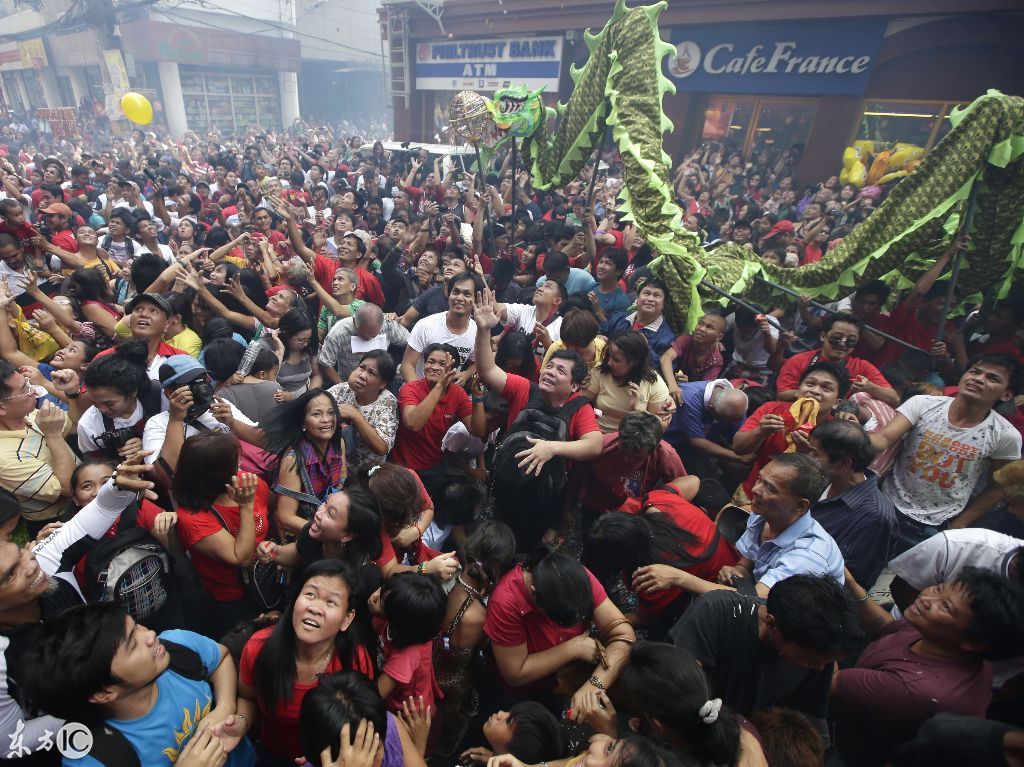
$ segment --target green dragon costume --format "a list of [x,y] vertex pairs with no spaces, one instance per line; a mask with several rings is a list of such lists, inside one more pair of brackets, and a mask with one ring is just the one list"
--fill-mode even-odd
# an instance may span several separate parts
[[992,91],[951,116],[952,130],[899,185],[876,211],[818,263],[788,270],[764,262],[747,249],[726,244],[709,253],[703,250],[697,236],[684,228],[669,179],[671,160],[662,148],[662,134],[674,128],[662,109],[662,97],[676,89],[663,72],[662,62],[675,48],[659,38],[658,19],[667,2],[631,9],[618,0],[613,15],[599,34],[584,33],[590,55],[585,67],[570,69],[575,87],[567,103],[545,111],[547,117],[558,117],[556,130],[549,134],[539,92],[520,87],[496,91],[487,108],[501,135],[523,137],[522,152],[538,189],[558,188],[572,181],[588,161],[608,126],[623,163],[622,212],[634,223],[658,256],[651,264],[652,271],[670,286],[665,314],[675,331],[692,330],[701,313],[701,300],[725,300],[702,285],[704,281],[750,301],[769,303],[780,296],[755,278],[759,276],[813,297],[832,300],[867,281],[882,278],[901,288],[930,264],[957,230],[972,189],[976,198],[969,251],[964,259],[959,285],[966,295],[983,291],[1004,298],[1024,264],[1024,99]]

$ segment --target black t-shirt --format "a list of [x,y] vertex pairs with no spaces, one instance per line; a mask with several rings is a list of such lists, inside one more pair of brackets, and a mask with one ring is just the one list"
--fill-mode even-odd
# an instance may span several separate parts
[[825,719],[832,674],[831,664],[821,671],[795,666],[785,661],[759,640],[758,608],[765,600],[741,595],[735,591],[717,590],[705,594],[694,601],[669,633],[673,643],[687,650],[702,664],[715,694],[738,713],[749,716],[753,710],[775,706],[788,706],[804,712],[813,718]]
[[940,712],[922,725],[915,739],[898,747],[891,755],[889,760],[893,767],[917,767],[922,764],[931,767],[958,767],[969,764],[975,767],[1001,767],[1007,764],[1004,757],[1003,740],[1006,733],[1014,729],[1013,725],[945,712]]
[[437,285],[427,290],[418,296],[413,303],[413,308],[415,308],[421,318],[447,311],[449,307],[448,299],[443,285]]

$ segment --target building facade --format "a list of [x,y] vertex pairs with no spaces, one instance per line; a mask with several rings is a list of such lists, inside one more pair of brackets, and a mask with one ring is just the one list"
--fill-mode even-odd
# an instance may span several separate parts
[[[664,64],[678,92],[665,96],[664,107],[676,130],[665,137],[666,149],[677,162],[691,149],[706,142],[720,142],[750,155],[766,147],[797,148],[800,158],[797,180],[820,180],[839,171],[842,149],[857,139],[903,142],[928,149],[948,132],[950,111],[991,89],[1024,95],[1024,13],[1018,0],[869,0],[855,5],[801,0],[761,0],[724,4],[706,0],[673,0],[660,17],[661,37],[677,47]],[[584,28],[599,29],[611,14],[614,3],[574,0],[554,4],[531,0],[500,4],[481,0],[447,0],[437,18],[424,12],[418,3],[389,5],[388,12],[406,12],[405,55],[415,87],[407,98],[395,98],[396,139],[426,139],[439,130],[451,92],[466,88],[488,93],[508,82],[549,83],[546,92],[565,99],[572,88],[568,67],[587,61]],[[559,72],[557,87],[552,87],[550,69],[556,61]]]

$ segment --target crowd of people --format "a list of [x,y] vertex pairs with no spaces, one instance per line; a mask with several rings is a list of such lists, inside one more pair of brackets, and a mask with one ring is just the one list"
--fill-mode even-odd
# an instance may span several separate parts
[[[1024,299],[957,301],[946,317],[948,263],[971,242],[954,236],[907,291],[870,281],[836,303],[765,306],[709,302],[691,334],[670,326],[663,313],[669,290],[648,268],[656,254],[618,209],[622,166],[610,151],[564,187],[543,192],[507,153],[483,169],[423,150],[396,151],[322,128],[173,141],[146,132],[54,143],[26,126],[6,126],[0,175],[0,752],[31,764],[325,767],[489,765],[864,767],[1019,763],[1024,757],[1024,413]],[[800,147],[752,152],[709,142],[678,163],[672,180],[685,225],[710,249],[731,242],[785,268],[814,263],[882,201],[832,179],[807,187],[795,182]],[[92,736],[89,754],[56,737],[74,722]]]

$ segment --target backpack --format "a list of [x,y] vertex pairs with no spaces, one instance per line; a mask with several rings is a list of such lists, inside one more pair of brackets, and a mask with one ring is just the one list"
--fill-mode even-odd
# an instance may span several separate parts
[[519,460],[515,455],[530,448],[529,437],[551,441],[566,441],[569,435],[569,428],[572,417],[584,406],[590,404],[590,400],[578,395],[558,408],[553,408],[545,403],[536,384],[531,384],[530,396],[526,404],[514,420],[507,434],[495,452],[491,468],[492,496],[499,500],[503,495],[521,498],[528,496],[532,507],[542,510],[563,492],[566,484],[566,458],[556,456],[543,465],[540,476],[528,475],[518,466]]
[[121,516],[117,532],[113,537],[101,539],[86,556],[85,569],[86,586],[91,601],[109,602],[114,601],[122,603],[133,618],[144,623],[167,603],[174,590],[170,555],[150,533],[136,524],[138,509],[133,503]]
[[[107,767],[142,767],[139,755],[128,739],[119,731],[106,725],[103,721],[85,723],[93,737],[93,744],[88,755]],[[209,676],[199,654],[191,648],[169,641],[161,640],[170,658],[168,669],[190,680],[209,682]]]

